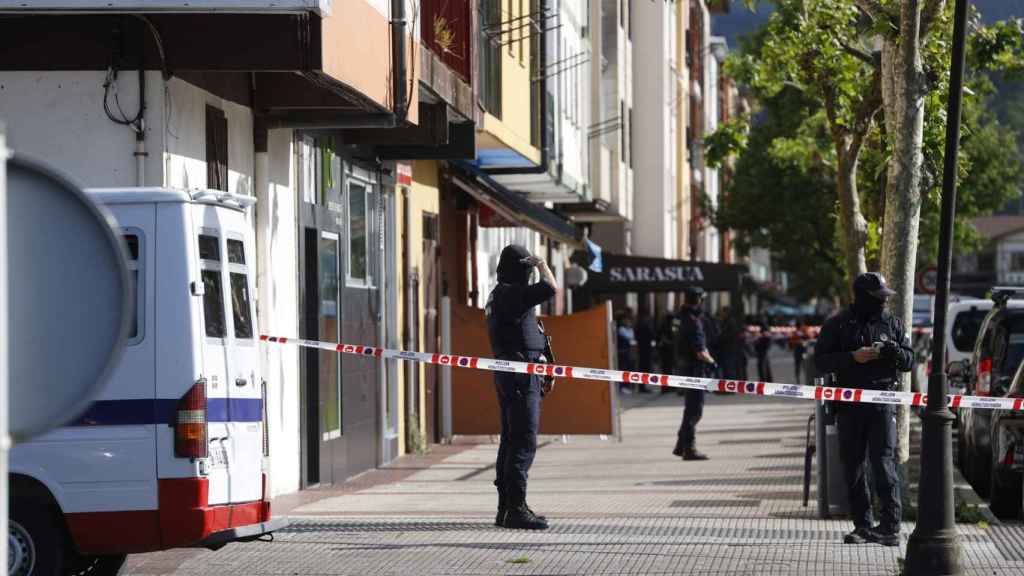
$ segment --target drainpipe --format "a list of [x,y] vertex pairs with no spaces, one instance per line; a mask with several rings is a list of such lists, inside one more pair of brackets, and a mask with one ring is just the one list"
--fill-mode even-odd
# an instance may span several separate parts
[[393,111],[398,122],[405,122],[409,106],[408,99],[408,89],[406,47],[406,32],[407,24],[405,10],[405,0],[391,0],[391,29],[393,84],[392,88],[393,98]]
[[136,138],[134,156],[136,161],[137,181],[137,186],[142,187],[146,186],[145,169],[145,162],[148,155],[145,140],[146,125],[145,121],[146,103],[146,72],[144,64],[140,64],[138,72],[139,96],[139,112],[138,119],[134,126]]

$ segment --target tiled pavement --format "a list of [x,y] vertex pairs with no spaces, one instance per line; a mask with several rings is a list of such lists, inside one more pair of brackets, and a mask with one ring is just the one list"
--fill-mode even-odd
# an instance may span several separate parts
[[[290,513],[293,523],[270,542],[235,544],[216,552],[178,551],[130,558],[128,574],[300,574],[595,575],[698,574],[703,575],[896,574],[905,547],[842,546],[841,535],[850,528],[847,522],[816,520],[813,496],[808,508],[802,506],[802,475],[805,429],[811,406],[805,402],[712,395],[699,431],[700,446],[713,458],[707,463],[686,463],[669,455],[681,410],[681,397],[668,394],[626,398],[622,442],[591,437],[552,438],[539,452],[531,477],[530,501],[533,508],[549,516],[552,529],[533,533],[494,528],[493,444],[447,447],[433,465],[393,474],[391,483],[364,482],[361,488],[306,494]],[[1024,527],[1018,525],[960,526],[966,575],[1024,575]]]

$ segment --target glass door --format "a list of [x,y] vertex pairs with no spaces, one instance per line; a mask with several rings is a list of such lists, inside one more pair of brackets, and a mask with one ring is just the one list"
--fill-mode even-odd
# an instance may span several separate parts
[[[341,440],[342,429],[341,363],[339,355],[335,352],[319,351],[318,371],[320,410],[321,469],[323,481],[332,482],[332,454],[336,454],[333,444]],[[340,289],[339,282],[340,238],[339,234],[321,230],[318,244],[319,264],[318,268],[319,282],[319,337],[321,341],[336,343],[340,342]]]

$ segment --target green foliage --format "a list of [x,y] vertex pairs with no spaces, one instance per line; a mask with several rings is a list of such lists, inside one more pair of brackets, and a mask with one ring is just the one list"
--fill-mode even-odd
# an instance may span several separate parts
[[748,119],[744,117],[731,119],[720,126],[714,133],[709,135],[704,139],[705,155],[705,160],[708,166],[714,168],[720,168],[725,160],[742,152],[746,145]]
[[718,210],[713,213],[714,225],[738,231],[737,248],[744,253],[756,246],[770,249],[780,266],[792,274],[794,294],[807,298],[814,296],[832,297],[843,291],[842,270],[836,239],[835,190],[832,171],[826,163],[811,161],[813,149],[801,151],[792,138],[790,147],[776,144],[810,123],[810,116],[819,114],[816,104],[795,90],[784,90],[775,96],[764,100],[762,113],[751,127],[743,153],[738,156],[733,174]]
[[[736,154],[735,175],[726,190],[726,200],[716,216],[718,224],[739,231],[741,249],[759,245],[772,250],[782,268],[795,276],[798,296],[840,294],[843,262],[838,250],[835,130],[848,134],[854,126],[858,107],[869,93],[873,70],[870,53],[874,34],[897,35],[899,0],[882,1],[883,13],[874,24],[857,10],[853,0],[773,0],[776,11],[762,28],[740,40],[740,48],[726,61],[726,73],[745,85],[763,109],[754,120],[745,145],[736,137],[745,131],[739,121],[708,137],[708,156],[718,163]],[[968,89],[964,102],[961,147],[959,157],[955,248],[970,251],[980,244],[970,219],[995,211],[1020,194],[1023,170],[1018,145],[1024,125],[1024,95],[1009,103],[997,101],[997,89],[987,73],[999,72],[1001,82],[1024,79],[1024,38],[1020,21],[1013,20],[982,28],[975,20],[968,43]],[[950,1],[922,47],[922,58],[930,89],[925,99],[924,168],[918,261],[925,265],[936,259],[949,82],[948,71],[952,37]],[[870,267],[877,267],[881,247],[886,171],[891,158],[890,136],[879,121],[866,134],[857,174],[862,211],[868,222],[868,242],[864,250]],[[1002,125],[993,110],[998,104],[1006,121]]]

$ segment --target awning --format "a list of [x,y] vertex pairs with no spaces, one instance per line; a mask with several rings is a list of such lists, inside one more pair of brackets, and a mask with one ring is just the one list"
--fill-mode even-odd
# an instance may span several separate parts
[[747,266],[739,265],[631,256],[602,253],[603,273],[589,271],[587,282],[582,287],[594,293],[655,292],[678,292],[690,287],[698,287],[710,292],[719,291],[735,291],[740,289],[742,279],[747,273]]
[[451,181],[494,213],[490,220],[491,226],[520,226],[532,229],[550,238],[577,248],[582,246],[582,235],[580,230],[571,222],[556,213],[528,200],[522,195],[505,187],[483,171],[466,162],[456,161],[448,163],[455,169],[451,175]]

